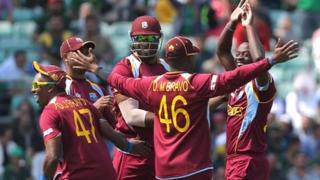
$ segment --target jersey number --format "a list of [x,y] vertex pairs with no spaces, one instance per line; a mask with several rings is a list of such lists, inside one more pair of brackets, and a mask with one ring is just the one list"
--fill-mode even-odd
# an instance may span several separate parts
[[[73,112],[73,117],[76,130],[76,134],[79,138],[79,136],[84,136],[89,144],[92,143],[90,136],[91,133],[94,139],[96,143],[97,141],[98,143],[95,133],[95,128],[94,128],[92,115],[90,110],[85,108],[86,109],[81,109],[77,112],[75,109]],[[91,130],[87,130],[85,126],[84,125],[83,121],[80,116],[79,113],[82,115],[83,115],[87,114],[89,118],[91,128],[89,129]]]
[[[184,108],[180,108],[176,109],[176,104],[179,100],[180,101],[186,106],[187,105],[187,101],[186,100],[183,96],[179,95],[174,97],[172,101],[171,108],[171,112],[172,118],[169,118],[167,104],[167,100],[166,95],[163,95],[160,104],[159,112],[159,116],[160,122],[166,125],[166,132],[169,133],[170,133],[170,124],[174,123],[173,124],[173,125],[177,131],[182,133],[187,131],[190,125],[190,117],[188,113]],[[177,118],[179,114],[182,114],[185,118],[185,123],[183,127],[179,126],[179,125],[177,122]],[[163,114],[164,116],[161,115]]]

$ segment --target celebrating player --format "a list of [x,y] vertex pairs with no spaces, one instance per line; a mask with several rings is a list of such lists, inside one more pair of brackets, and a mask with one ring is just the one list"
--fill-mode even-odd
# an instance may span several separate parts
[[103,115],[109,122],[110,124],[114,125],[114,117],[110,110],[112,107],[113,99],[102,86],[92,82],[85,77],[85,70],[73,68],[76,64],[72,61],[69,60],[72,58],[81,58],[85,61],[94,61],[94,56],[92,51],[95,47],[95,43],[91,41],[84,42],[81,38],[77,37],[72,37],[65,40],[60,47],[60,55],[64,62],[66,69],[67,76],[66,81],[66,94],[83,98],[91,102]]
[[[117,73],[126,77],[139,78],[147,76],[161,75],[167,71],[169,67],[164,60],[158,57],[162,37],[161,26],[157,19],[151,16],[140,16],[133,21],[130,32],[129,32],[132,43],[131,48],[132,54],[124,58],[117,63],[113,69],[113,73]],[[114,90],[114,94],[117,105],[117,120],[116,129],[125,134],[129,138],[138,138],[144,140],[153,145],[153,124],[154,114],[151,112],[152,108],[143,101],[139,101],[135,99],[125,96]],[[141,157],[133,155],[117,150],[114,156],[113,163],[119,180],[120,179],[144,179],[146,180],[155,178],[154,169],[154,157]],[[97,64],[91,63],[86,69],[96,73],[101,78],[105,80],[107,75]],[[82,61],[88,64],[90,61]],[[82,59],[74,58],[80,60]]]
[[206,109],[209,98],[231,92],[261,74],[266,72],[274,64],[284,62],[295,57],[298,50],[294,42],[290,42],[282,46],[278,46],[274,52],[272,58],[262,60],[252,64],[242,66],[232,71],[219,74],[189,74],[193,69],[195,62],[194,56],[198,53],[199,49],[192,44],[187,38],[178,36],[171,39],[167,42],[165,49],[165,60],[170,66],[170,71],[161,76],[151,77],[145,77],[138,79],[128,78],[119,74],[113,73],[109,76],[108,81],[110,85],[116,88],[124,94],[145,102],[151,105],[155,114],[154,128],[155,162],[156,178],[161,179],[199,179],[203,180],[212,178],[212,164],[210,160],[210,135]]
[[[88,101],[82,98],[71,96],[65,94],[65,72],[54,66],[42,66],[34,62],[33,65],[37,73],[32,84],[32,92],[35,96],[36,100],[43,109],[40,118],[39,124],[44,138],[46,155],[44,165],[44,177],[41,179],[53,179],[59,175],[63,179],[86,179],[90,178],[95,179],[116,179],[116,175],[112,166],[111,160],[106,150],[106,146],[103,140],[103,136],[111,140],[117,146],[124,151],[146,155],[150,154],[150,149],[146,147],[142,141],[134,140],[127,141],[123,135],[113,130],[107,121],[103,119],[98,110]],[[57,170],[62,172],[55,172]]]
[[[267,146],[266,124],[268,115],[271,109],[276,90],[273,80],[270,74],[266,71],[253,80],[233,91],[229,97],[228,106],[227,133],[226,131],[227,141],[227,156],[225,176],[227,180],[240,179],[256,179],[267,180],[269,176],[269,168],[268,161],[265,155]],[[253,17],[250,5],[243,0],[239,3],[238,7],[234,10],[228,23],[225,27],[218,42],[217,54],[221,63],[228,71],[236,68],[259,60],[264,57],[264,51],[254,27],[253,26]],[[237,50],[234,58],[232,55],[231,50],[233,33],[235,28],[240,21],[246,28],[248,41],[241,44]],[[291,46],[288,48],[284,48],[281,50],[285,52],[292,51],[296,51],[299,45],[291,40]],[[275,48],[281,49],[280,44]]]

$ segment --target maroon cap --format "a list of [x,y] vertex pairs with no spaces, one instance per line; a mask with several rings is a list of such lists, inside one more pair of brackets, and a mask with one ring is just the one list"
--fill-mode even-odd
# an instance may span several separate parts
[[33,62],[33,67],[37,73],[41,73],[40,74],[48,77],[54,82],[56,82],[56,85],[64,89],[65,89],[66,73],[58,67],[53,65],[40,65],[38,62],[34,61]]
[[65,40],[60,47],[60,55],[62,59],[63,57],[63,55],[69,52],[78,50],[79,49],[84,46],[87,46],[92,48],[93,50],[95,47],[95,43],[92,41],[88,41],[84,42],[81,38],[77,37],[72,37]]
[[137,17],[133,22],[131,27],[130,36],[143,35],[161,35],[161,27],[159,22],[155,17],[149,16],[139,16],[141,17]]
[[193,45],[191,41],[185,37],[179,36],[172,38],[166,43],[165,50],[165,59],[176,58],[181,58],[192,55],[195,55],[199,53],[199,48]]

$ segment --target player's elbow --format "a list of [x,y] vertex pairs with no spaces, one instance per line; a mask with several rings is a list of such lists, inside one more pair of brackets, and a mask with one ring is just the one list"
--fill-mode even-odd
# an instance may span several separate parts
[[131,112],[130,115],[127,116],[125,120],[128,125],[134,126],[138,123],[135,122],[139,121],[143,121],[145,119],[141,119],[142,117],[136,113],[135,112]]
[[127,111],[124,116],[124,118],[127,124],[131,126],[145,127],[145,122],[146,112],[148,112],[140,109],[132,109],[128,111]]

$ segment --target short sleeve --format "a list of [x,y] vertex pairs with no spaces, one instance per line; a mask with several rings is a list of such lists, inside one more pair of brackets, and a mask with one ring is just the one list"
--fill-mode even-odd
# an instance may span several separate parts
[[42,113],[40,117],[40,127],[44,141],[46,142],[61,135],[61,128],[59,124],[59,122],[61,122],[58,111],[51,109],[45,109]]
[[269,81],[266,86],[262,87],[259,87],[255,80],[252,81],[253,89],[256,95],[257,99],[260,103],[266,103],[272,100],[273,100],[274,97],[276,93],[276,89],[273,78],[272,78],[270,74],[269,78],[270,77]]

